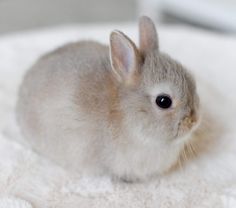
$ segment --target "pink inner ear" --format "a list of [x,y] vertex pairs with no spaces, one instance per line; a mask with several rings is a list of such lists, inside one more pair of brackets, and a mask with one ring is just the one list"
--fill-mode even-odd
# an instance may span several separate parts
[[134,56],[134,52],[132,48],[128,43],[123,43],[125,42],[121,40],[120,39],[118,43],[117,41],[116,51],[114,55],[116,56],[117,65],[119,66],[119,70],[123,71],[124,75],[126,75],[130,73],[134,68],[134,61],[135,57]]
[[116,74],[119,81],[124,80],[122,81],[132,80],[132,75],[134,75],[136,70],[138,71],[138,69],[137,69],[140,57],[139,58],[139,53],[135,45],[126,35],[121,32],[117,31],[111,33],[110,40],[111,48],[110,52],[113,72]]
[[126,73],[128,73],[134,68],[133,64],[133,60],[134,58],[131,51],[129,50],[131,49],[126,48],[123,55],[124,59],[123,57],[124,61],[123,60],[124,68],[124,69]]

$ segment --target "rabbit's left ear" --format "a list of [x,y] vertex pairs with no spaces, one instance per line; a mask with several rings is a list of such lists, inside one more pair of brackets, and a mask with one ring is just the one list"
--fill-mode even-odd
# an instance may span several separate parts
[[149,51],[156,50],[159,48],[158,37],[156,30],[155,25],[152,20],[149,17],[145,16],[141,16],[139,20],[139,38],[140,50],[143,55],[147,54]]
[[133,83],[137,78],[140,72],[140,64],[141,58],[139,54],[139,52],[134,43],[123,33],[119,31],[113,31],[110,36],[110,58],[112,66],[112,69],[117,78],[119,82],[124,83]]

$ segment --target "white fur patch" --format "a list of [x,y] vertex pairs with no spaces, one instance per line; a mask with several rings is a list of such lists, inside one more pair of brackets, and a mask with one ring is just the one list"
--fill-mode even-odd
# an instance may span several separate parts
[[148,90],[150,95],[154,97],[155,97],[160,94],[167,94],[171,96],[171,97],[174,96],[173,88],[171,84],[172,83],[164,82],[159,84],[155,86],[154,86]]

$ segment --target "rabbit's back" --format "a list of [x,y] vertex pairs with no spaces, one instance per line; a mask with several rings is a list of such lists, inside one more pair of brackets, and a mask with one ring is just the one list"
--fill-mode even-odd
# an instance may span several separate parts
[[70,166],[78,166],[78,164],[73,164],[73,157],[77,157],[81,155],[81,151],[89,151],[85,146],[90,146],[90,151],[95,151],[97,144],[88,145],[99,137],[98,131],[105,122],[104,116],[106,113],[106,109],[108,96],[107,85],[109,81],[109,72],[110,68],[108,50],[106,46],[93,42],[79,42],[77,43],[69,44],[43,56],[27,73],[20,88],[19,99],[17,105],[17,118],[24,135],[35,150],[43,153],[60,163],[66,164],[70,161]]

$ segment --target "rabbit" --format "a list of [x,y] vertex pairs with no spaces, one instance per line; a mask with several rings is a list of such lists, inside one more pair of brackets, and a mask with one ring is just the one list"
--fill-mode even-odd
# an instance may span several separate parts
[[77,173],[97,175],[104,174],[126,181],[147,180],[152,177],[157,177],[163,175],[175,165],[187,141],[191,140],[191,136],[199,124],[200,120],[200,104],[194,77],[179,63],[166,54],[160,51],[157,32],[153,22],[149,17],[143,16],[139,18],[139,48],[122,32],[116,30],[110,33],[110,47],[94,41],[81,41],[68,44],[41,57],[26,74],[20,87],[16,110],[18,122],[24,136],[32,149],[53,161],[68,170]]

